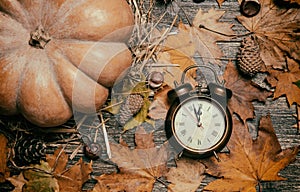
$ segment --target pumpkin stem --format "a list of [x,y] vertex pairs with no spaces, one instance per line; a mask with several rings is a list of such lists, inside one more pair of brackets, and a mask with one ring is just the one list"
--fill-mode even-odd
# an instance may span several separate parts
[[30,33],[30,37],[29,44],[35,48],[44,49],[46,45],[51,39],[50,35],[47,33],[41,25],[39,25],[34,31]]

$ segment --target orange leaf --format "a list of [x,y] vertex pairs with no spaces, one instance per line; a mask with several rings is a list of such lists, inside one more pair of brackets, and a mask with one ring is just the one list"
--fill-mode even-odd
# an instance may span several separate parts
[[259,87],[250,81],[245,79],[240,76],[236,68],[232,62],[229,62],[226,67],[226,69],[224,73],[225,87],[230,89],[232,92],[232,98],[229,100],[228,105],[230,111],[239,115],[241,119],[245,122],[248,119],[254,118],[254,108],[252,102],[252,101],[256,100],[264,102],[267,98],[267,97],[271,95],[271,93]]
[[234,120],[233,133],[227,146],[230,150],[230,154],[219,154],[220,161],[218,161],[213,157],[207,160],[203,160],[203,162],[208,168],[208,173],[215,176],[220,177],[220,178],[208,184],[205,188],[206,190],[221,191],[256,191],[255,186],[260,184],[263,181],[278,181],[286,179],[278,175],[279,171],[283,169],[292,162],[294,161],[300,148],[300,145],[298,146],[282,150],[273,128],[270,116],[261,118],[258,131],[258,137],[254,140],[251,135],[241,122],[235,119]]
[[54,173],[58,174],[62,173],[65,169],[67,165],[68,161],[68,156],[64,151],[62,147],[60,147],[56,150],[55,150],[53,155],[46,154],[46,159],[49,165],[53,170]]
[[275,99],[281,96],[285,95],[290,106],[294,103],[300,104],[300,88],[294,83],[297,82],[300,78],[300,65],[295,61],[291,59],[287,58],[288,71],[282,71],[270,69],[268,70],[270,74],[270,75],[267,79],[270,84],[274,87],[276,87],[276,89],[274,95],[274,99]]

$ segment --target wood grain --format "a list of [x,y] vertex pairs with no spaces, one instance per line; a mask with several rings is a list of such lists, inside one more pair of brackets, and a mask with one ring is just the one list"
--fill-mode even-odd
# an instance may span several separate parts
[[[296,113],[296,108],[294,105],[289,107],[284,97],[274,100],[271,98],[264,103],[254,102],[256,118],[254,120],[247,122],[254,138],[256,135],[256,127],[261,116],[270,114],[277,136],[283,149],[300,144],[300,135],[296,128],[292,128],[296,123],[296,118],[292,116]],[[220,8],[215,0],[206,0],[201,3],[195,3],[191,0],[177,0],[178,4],[184,10],[185,14],[180,10],[180,17],[185,23],[192,19],[199,9],[200,8],[206,11],[213,7],[213,8],[226,11],[220,21],[234,24],[233,28],[238,34],[242,34],[246,32],[245,28],[234,18],[238,15],[240,15],[238,0],[227,0]],[[274,182],[266,182],[262,183],[263,191],[281,191],[296,192],[300,191],[300,179],[299,175],[300,159],[300,154],[297,155],[297,160],[280,172],[281,175],[287,179],[286,181]],[[219,74],[222,74],[229,59],[232,59],[234,63],[241,39],[237,38],[231,41],[226,41],[218,43],[224,54],[222,61],[223,66],[218,70]],[[103,153],[100,159],[93,161],[93,177],[106,173],[111,173],[117,171],[116,165],[103,161],[108,159],[107,155]],[[110,141],[117,141],[121,134],[121,130],[117,123],[115,118],[108,113],[104,113],[104,119],[109,119],[106,126]],[[157,145],[161,145],[166,139],[163,121],[158,121],[154,127],[152,125],[145,123],[143,124],[146,130],[154,130],[154,140]],[[174,16],[174,12],[170,6],[166,9],[162,6],[155,6],[153,13],[153,17],[158,17],[166,11],[168,12],[166,16],[161,22],[160,26],[168,26],[172,21]],[[71,155],[78,147],[80,143],[80,141],[78,134],[75,138],[75,142],[71,142],[68,144],[62,142],[66,147],[67,153]],[[122,135],[132,149],[134,146],[134,129],[129,131],[128,131]],[[75,164],[82,156],[87,162],[88,160],[84,155],[83,148],[79,146],[79,150],[75,157],[69,163],[70,165]],[[166,187],[162,184],[157,182],[154,187],[153,191],[158,192],[163,192],[167,191]],[[96,182],[95,180],[91,179],[84,185],[83,190],[85,191],[92,189]],[[203,187],[207,185],[207,183],[215,179],[214,177],[207,176],[200,185],[198,191],[202,191]],[[48,144],[48,152],[51,154],[57,145],[49,141]],[[259,76],[253,80],[262,86],[266,86],[263,81],[263,76]],[[174,166],[171,160],[170,162],[170,166]],[[101,146],[105,148],[105,144]]]

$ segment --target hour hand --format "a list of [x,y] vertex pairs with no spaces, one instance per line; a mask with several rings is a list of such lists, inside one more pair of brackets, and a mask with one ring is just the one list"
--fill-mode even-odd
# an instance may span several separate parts
[[202,113],[200,106],[197,111],[195,105],[193,105],[194,112],[196,116],[198,123],[199,123],[201,119],[200,118],[200,117]]

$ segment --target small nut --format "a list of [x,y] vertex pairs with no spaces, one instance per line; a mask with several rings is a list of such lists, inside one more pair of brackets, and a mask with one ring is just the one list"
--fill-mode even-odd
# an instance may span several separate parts
[[100,154],[102,150],[101,146],[97,143],[92,143],[88,145],[85,145],[84,150],[85,155],[89,158],[93,160],[94,160],[98,159]]
[[261,4],[259,0],[243,0],[241,3],[240,9],[242,14],[247,17],[253,17],[259,13],[261,6]]
[[150,87],[154,89],[158,88],[163,84],[164,80],[164,75],[160,72],[155,71],[153,72],[152,72],[149,74],[147,80],[148,78],[148,83]]

